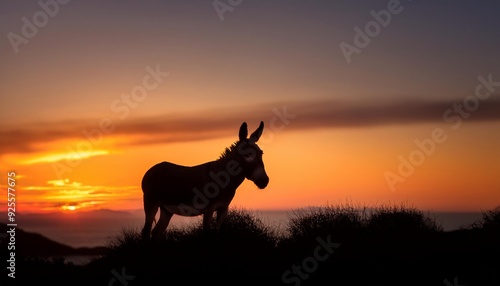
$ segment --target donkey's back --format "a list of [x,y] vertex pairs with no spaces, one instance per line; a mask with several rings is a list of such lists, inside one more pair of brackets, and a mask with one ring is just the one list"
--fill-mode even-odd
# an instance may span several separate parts
[[195,166],[184,166],[168,162],[161,162],[151,167],[145,174],[142,180],[142,189],[145,196],[167,203],[177,204],[186,203],[192,198],[192,193],[193,189],[201,187],[207,179],[208,174],[207,173],[210,162]]

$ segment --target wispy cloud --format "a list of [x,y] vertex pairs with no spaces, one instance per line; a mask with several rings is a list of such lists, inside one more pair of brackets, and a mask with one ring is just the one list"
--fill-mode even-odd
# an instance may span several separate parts
[[[208,110],[195,113],[172,114],[118,122],[115,129],[112,133],[103,135],[104,138],[116,136],[125,136],[129,139],[121,144],[126,146],[202,140],[227,136],[235,136],[240,125],[244,120],[249,124],[249,128],[262,120],[266,123],[270,123],[271,119],[277,116],[271,111],[275,109],[282,110],[286,107],[286,111],[297,116],[286,130],[322,128],[356,128],[387,125],[398,125],[437,122],[443,122],[443,115],[446,111],[463,102],[453,101],[424,101],[410,100],[393,103],[376,103],[368,104],[360,102],[330,100],[310,101],[277,102],[246,107],[235,107],[230,109]],[[94,119],[78,122],[69,121],[38,124],[27,127],[0,127],[0,144],[2,148],[2,153],[25,153],[39,151],[43,151],[42,143],[52,141],[68,139],[85,140],[82,131],[96,129],[98,120]],[[478,108],[468,117],[466,121],[493,121],[500,120],[500,100],[492,96],[489,100],[481,102]]]
[[[43,162],[56,162],[61,160],[65,160],[68,156],[67,153],[55,153],[57,154],[52,154],[44,156],[34,158],[27,160],[23,163],[27,164],[31,164]],[[78,157],[74,159],[85,159],[90,157],[109,154],[109,152],[105,150],[98,150],[94,151],[84,152],[79,152],[73,156]]]

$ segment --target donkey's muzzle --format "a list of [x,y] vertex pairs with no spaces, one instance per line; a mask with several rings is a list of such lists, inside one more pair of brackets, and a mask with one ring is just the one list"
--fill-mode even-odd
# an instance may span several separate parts
[[253,170],[253,171],[250,177],[246,177],[255,183],[258,188],[263,189],[268,185],[269,181],[269,177],[267,175],[263,166],[260,166]]
[[266,175],[265,177],[261,177],[254,181],[254,182],[257,186],[258,187],[261,189],[263,189],[268,185],[269,181],[269,177]]

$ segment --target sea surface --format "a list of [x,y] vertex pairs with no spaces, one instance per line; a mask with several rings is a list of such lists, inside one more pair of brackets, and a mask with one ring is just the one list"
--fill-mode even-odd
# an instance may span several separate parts
[[[65,244],[76,248],[81,247],[92,247],[109,245],[118,234],[125,230],[134,230],[139,231],[143,225],[144,216],[141,210],[136,211],[100,213],[100,216],[93,215],[89,217],[81,216],[72,219],[58,220],[49,217],[45,218],[40,216],[32,217],[26,216],[22,219],[18,221],[18,227],[25,231],[38,233],[57,242]],[[453,230],[468,226],[481,218],[481,212],[431,212],[427,214],[445,229],[445,231]],[[271,227],[274,231],[280,232],[285,230],[289,219],[293,215],[293,211],[248,211],[253,214],[265,224]],[[169,226],[179,228],[186,227],[200,222],[202,216],[196,217],[182,217],[174,215]]]

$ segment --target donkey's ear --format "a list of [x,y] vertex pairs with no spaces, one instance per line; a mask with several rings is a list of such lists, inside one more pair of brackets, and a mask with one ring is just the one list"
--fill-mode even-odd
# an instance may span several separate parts
[[242,141],[246,139],[248,134],[247,123],[245,122],[243,122],[240,128],[239,133],[239,140]]
[[259,126],[250,136],[250,140],[254,141],[252,142],[257,142],[261,136],[263,131],[264,126],[264,122],[262,120]]

